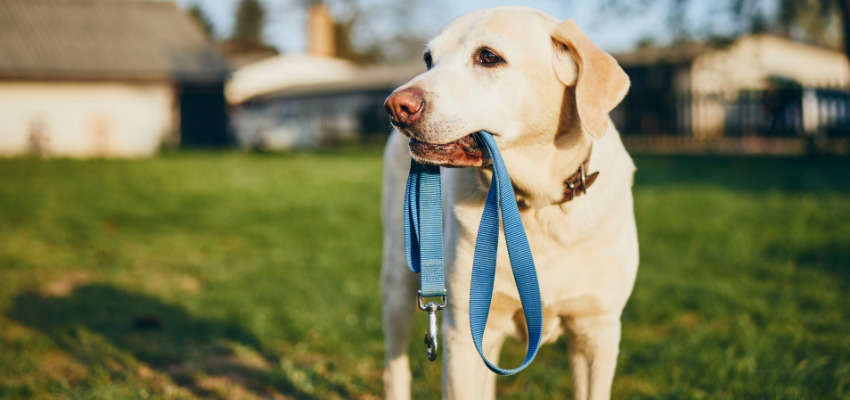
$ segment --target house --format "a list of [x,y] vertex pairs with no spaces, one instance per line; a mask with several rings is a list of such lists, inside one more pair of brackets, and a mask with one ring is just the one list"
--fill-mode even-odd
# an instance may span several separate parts
[[846,91],[850,83],[850,65],[844,53],[796,42],[769,34],[754,34],[721,44],[687,43],[661,48],[643,48],[630,52],[613,55],[631,78],[632,86],[625,100],[611,115],[623,133],[683,135],[705,140],[726,136],[738,137],[763,136],[794,137],[804,135],[845,135],[850,126],[850,99]]
[[228,66],[194,21],[171,2],[126,0],[0,0],[0,154],[13,155],[30,153],[78,157],[127,157],[151,155],[164,145],[199,146],[216,146],[228,143],[226,105],[223,88]]
[[308,52],[304,54],[290,54],[274,56],[244,66],[234,71],[227,84],[227,99],[234,108],[232,122],[237,142],[244,148],[281,149],[322,147],[342,142],[383,140],[391,130],[388,118],[383,108],[383,102],[393,90],[426,70],[423,62],[399,65],[362,66],[333,56],[334,48],[333,22],[326,7],[317,4],[310,10],[308,22]]
[[394,89],[426,70],[422,62],[410,65],[361,67],[343,60],[315,55],[306,54],[274,57],[245,67],[234,74],[227,91],[228,99],[237,107],[232,118],[237,140],[243,148],[279,149],[323,147],[343,142],[380,141],[391,132],[389,120],[383,106],[384,101]]

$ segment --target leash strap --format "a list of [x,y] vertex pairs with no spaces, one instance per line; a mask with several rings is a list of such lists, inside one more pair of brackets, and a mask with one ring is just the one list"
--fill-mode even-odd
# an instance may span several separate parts
[[[482,359],[490,370],[499,375],[512,375],[526,368],[536,356],[542,340],[542,303],[533,259],[521,219],[509,175],[494,139],[488,132],[480,131],[480,136],[488,150],[493,164],[493,174],[480,225],[474,254],[470,293],[470,322],[473,341]],[[439,172],[438,167],[425,167],[413,161],[408,181],[405,202],[405,247],[408,266],[412,271],[421,273],[421,295],[426,296],[439,296],[445,293],[442,269],[442,217]],[[501,369],[486,359],[483,350],[483,338],[493,292],[499,236],[500,206],[509,257],[528,328],[528,348],[526,358],[519,367],[512,369]],[[438,275],[442,292],[436,294],[432,282]],[[439,272],[431,270],[432,264]]]
[[445,295],[445,288],[443,274],[442,241],[442,215],[440,169],[435,166],[424,166],[412,160],[410,173],[408,179],[404,207],[404,232],[406,259],[409,268],[415,273],[420,273],[420,296],[425,297],[437,297]]

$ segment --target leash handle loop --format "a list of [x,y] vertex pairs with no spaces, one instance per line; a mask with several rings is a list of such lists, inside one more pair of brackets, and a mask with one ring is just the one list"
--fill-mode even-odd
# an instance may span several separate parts
[[[535,358],[542,341],[542,304],[536,271],[530,248],[520,216],[511,181],[503,160],[493,137],[488,132],[480,131],[480,136],[490,154],[493,166],[493,174],[478,232],[474,256],[470,292],[470,324],[474,343],[482,359],[490,370],[499,375],[512,375],[526,368]],[[502,369],[490,362],[485,356],[483,350],[483,337],[491,302],[495,275],[499,235],[499,213],[500,204],[502,221],[510,262],[522,305],[528,330],[528,347],[525,359],[519,367],[512,369]]]

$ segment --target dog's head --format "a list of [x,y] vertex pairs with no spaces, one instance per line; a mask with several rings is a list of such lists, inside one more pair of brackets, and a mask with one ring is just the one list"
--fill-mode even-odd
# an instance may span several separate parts
[[427,46],[423,58],[429,70],[393,92],[386,100],[385,107],[394,126],[410,139],[411,153],[416,160],[426,164],[458,167],[487,165],[490,161],[473,133],[483,130],[493,133],[502,150],[524,143],[553,143],[560,134],[573,130],[599,139],[608,130],[608,113],[624,98],[629,86],[628,77],[613,58],[592,43],[572,20],[561,22],[541,12],[525,7],[499,7],[480,10],[466,14],[449,23]]

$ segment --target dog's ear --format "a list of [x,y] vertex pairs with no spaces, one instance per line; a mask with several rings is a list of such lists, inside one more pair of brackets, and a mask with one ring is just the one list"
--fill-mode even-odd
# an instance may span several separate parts
[[[630,85],[629,78],[614,58],[590,41],[573,20],[567,20],[558,25],[551,36],[555,46],[554,69],[559,79],[568,86],[575,84],[575,95],[578,114],[584,131],[595,138],[603,137],[608,127],[608,114],[625,97]],[[571,63],[566,54],[567,49],[576,63]],[[576,75],[575,66],[578,70]]]

